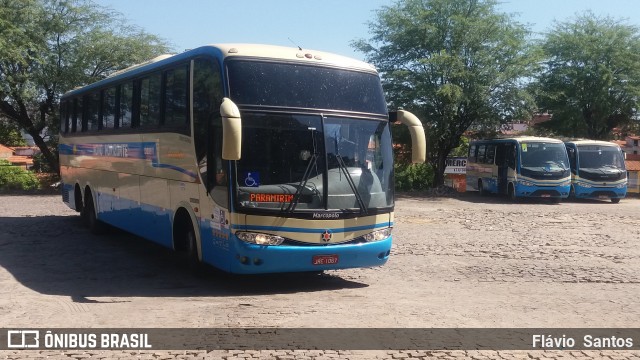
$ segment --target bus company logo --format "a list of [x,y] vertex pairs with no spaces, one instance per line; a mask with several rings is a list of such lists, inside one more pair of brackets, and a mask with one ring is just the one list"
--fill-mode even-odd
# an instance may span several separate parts
[[312,214],[313,219],[339,219],[340,217],[340,213],[336,212],[330,213],[316,212]]
[[321,234],[321,238],[323,242],[327,242],[331,241],[332,237],[332,233],[327,229]]
[[17,348],[21,349],[30,348],[39,348],[40,344],[40,334],[38,330],[7,330],[7,348]]

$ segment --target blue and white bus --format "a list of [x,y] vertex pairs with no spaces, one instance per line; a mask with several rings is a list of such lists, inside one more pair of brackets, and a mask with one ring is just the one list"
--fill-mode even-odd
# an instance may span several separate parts
[[593,199],[609,199],[614,203],[618,203],[626,196],[627,188],[627,173],[623,153],[620,147],[616,144],[608,142],[591,140],[576,140],[574,141],[566,141],[565,144],[569,157],[572,175],[572,181],[570,197]]
[[61,119],[60,154],[63,202],[79,212],[93,232],[100,232],[107,223],[186,254],[191,267],[198,268],[202,262],[232,273],[316,272],[331,269],[379,266],[386,262],[390,254],[394,216],[393,154],[390,127],[393,120],[406,124],[412,133],[414,162],[424,162],[426,154],[425,135],[420,121],[407,111],[388,112],[378,73],[370,64],[328,53],[262,45],[209,45],[177,55],[161,57],[117,73],[101,81],[67,93],[61,98]]
[[548,198],[555,201],[568,197],[570,188],[570,173],[568,157],[563,142],[555,139],[536,137],[517,137],[511,138],[472,141],[470,145],[467,163],[467,185],[483,194],[506,194],[512,200],[523,197],[542,198]]

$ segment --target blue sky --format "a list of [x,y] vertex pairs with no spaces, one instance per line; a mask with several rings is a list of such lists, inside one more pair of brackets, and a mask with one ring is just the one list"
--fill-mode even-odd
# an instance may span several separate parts
[[[304,48],[320,50],[362,59],[364,55],[354,50],[350,45],[353,40],[370,37],[367,23],[375,18],[375,11],[386,5],[394,4],[395,0],[235,0],[229,1],[213,0],[93,0],[99,5],[108,7],[122,13],[129,22],[169,41],[177,52],[211,43],[260,43],[289,46],[296,44]],[[638,26],[640,22],[640,0],[504,0],[499,9],[504,12],[517,14],[518,21],[531,25],[532,30],[539,33],[547,31],[555,20],[563,22],[572,19],[575,14],[590,10],[596,15],[624,19],[629,23]]]

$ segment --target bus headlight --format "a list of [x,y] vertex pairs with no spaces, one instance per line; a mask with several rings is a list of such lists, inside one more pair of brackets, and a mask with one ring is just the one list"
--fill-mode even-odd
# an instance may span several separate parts
[[577,184],[580,186],[586,188],[590,188],[594,187],[590,184],[585,182],[581,182]]
[[518,184],[525,186],[530,186],[528,187],[535,186],[535,184],[529,181],[523,180],[518,180]]
[[391,227],[379,230],[370,233],[363,236],[363,239],[368,242],[374,242],[383,240],[387,238],[391,235],[392,229]]
[[241,240],[245,242],[260,245],[279,245],[284,242],[284,238],[274,235],[261,233],[245,232],[237,232],[235,235]]
[[567,182],[563,182],[559,185],[563,187],[569,186],[571,185],[571,181],[565,181]]
[[627,185],[627,183],[621,183],[617,185],[616,184],[616,188],[620,188],[618,189],[625,188]]

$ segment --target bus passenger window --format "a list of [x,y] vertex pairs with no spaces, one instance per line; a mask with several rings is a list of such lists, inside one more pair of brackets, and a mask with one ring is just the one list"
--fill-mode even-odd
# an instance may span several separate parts
[[140,90],[139,115],[140,127],[155,127],[159,125],[160,107],[160,89],[161,83],[160,78],[160,74],[155,74],[140,81],[139,92]]
[[185,128],[187,124],[187,102],[188,98],[187,93],[188,89],[187,87],[188,83],[187,68],[185,65],[180,68],[170,70],[166,72],[165,99],[165,110],[164,125],[169,127],[178,128]]
[[97,91],[85,97],[85,107],[86,111],[85,124],[86,126],[83,127],[83,131],[96,131],[100,129],[98,116],[100,95]]
[[70,122],[69,103],[66,101],[62,102],[61,101],[60,110],[60,133],[68,133],[70,128],[70,126],[69,128]]
[[103,91],[103,101],[102,105],[103,113],[103,128],[108,129],[112,129],[115,127],[115,123],[116,107],[115,109],[116,101],[116,89],[117,88],[113,87]]
[[479,145],[478,149],[477,158],[477,162],[480,163],[484,163],[485,161],[485,150],[486,146],[484,145]]
[[119,107],[120,111],[119,122],[119,128],[131,128],[132,124],[133,100],[133,85],[131,82],[122,85],[120,91],[120,102]]
[[74,106],[72,120],[72,132],[75,132],[79,130],[77,125],[80,125],[80,131],[82,128],[82,98],[78,98],[74,99]]

